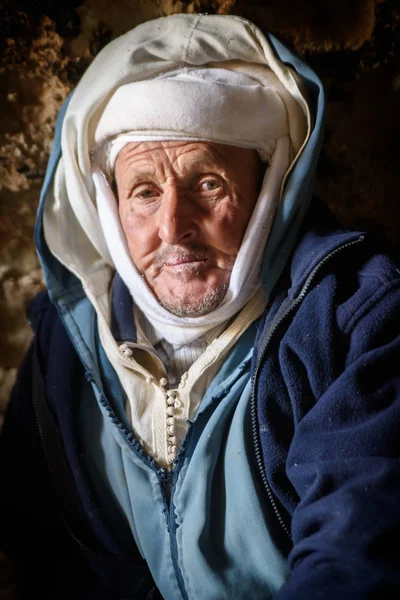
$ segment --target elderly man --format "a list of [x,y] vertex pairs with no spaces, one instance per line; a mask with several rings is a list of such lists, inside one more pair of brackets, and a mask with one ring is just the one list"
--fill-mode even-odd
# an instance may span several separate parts
[[400,404],[399,357],[400,276],[392,260],[374,251],[363,235],[342,229],[318,202],[311,199],[316,162],[322,138],[323,92],[317,77],[272,36],[265,37],[253,24],[234,16],[177,15],[144,24],[109,44],[94,61],[61,112],[38,215],[36,241],[49,289],[34,302],[30,314],[36,337],[21,369],[9,408],[2,437],[2,549],[24,565],[18,597],[201,600],[275,598],[283,600],[399,598],[400,560],[395,543],[400,523]]

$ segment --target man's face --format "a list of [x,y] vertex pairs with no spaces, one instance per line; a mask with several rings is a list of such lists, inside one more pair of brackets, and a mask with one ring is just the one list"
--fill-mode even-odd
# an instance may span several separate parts
[[257,151],[212,143],[167,141],[131,143],[122,149],[114,166],[119,205],[119,214],[132,259],[156,297],[167,310],[178,316],[194,317],[206,314],[221,304],[228,287],[232,269],[247,225],[258,197],[263,171]]

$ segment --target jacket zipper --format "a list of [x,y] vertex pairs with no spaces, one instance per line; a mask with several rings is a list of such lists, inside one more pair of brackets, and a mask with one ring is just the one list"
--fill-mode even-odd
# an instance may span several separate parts
[[292,539],[291,534],[279,510],[272,491],[267,480],[262,454],[257,411],[256,396],[256,383],[261,364],[263,361],[272,338],[281,325],[295,310],[301,303],[313,284],[316,277],[329,261],[339,253],[351,247],[360,243],[364,240],[364,236],[360,235],[357,239],[343,245],[329,253],[313,270],[308,277],[297,297],[289,304],[284,312],[280,314],[278,309],[277,319],[274,319],[267,333],[264,345],[256,366],[253,379],[251,402],[251,414],[253,441],[258,469],[266,492],[278,521],[281,527],[290,540]]
[[[175,517],[175,506],[173,500],[176,482],[179,472],[176,462],[172,471],[160,474],[160,482],[164,503],[167,525],[170,541],[170,548],[172,561],[178,586],[183,600],[189,600],[186,590],[181,570],[178,561],[178,550],[176,536],[177,527]],[[167,498],[166,489],[168,489],[170,494],[170,499]]]

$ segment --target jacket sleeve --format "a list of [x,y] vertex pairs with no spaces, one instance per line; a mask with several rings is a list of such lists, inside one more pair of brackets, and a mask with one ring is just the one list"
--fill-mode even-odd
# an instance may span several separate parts
[[381,285],[374,295],[347,321],[344,337],[348,346],[347,357],[341,373],[297,424],[287,460],[287,474],[300,499],[292,518],[292,534],[294,545],[289,557],[292,576],[276,595],[277,600],[349,599],[355,600],[400,598],[400,291],[400,279]]
[[[39,341],[36,335],[19,369],[6,411],[4,422],[0,437],[0,474],[1,482],[0,505],[0,551],[12,560],[3,564],[7,568],[6,579],[13,574],[9,568],[10,564],[15,575],[20,574],[17,598],[25,597],[21,587],[24,581],[31,581],[31,597],[46,597],[43,592],[44,586],[39,574],[44,568],[38,569],[42,557],[50,555],[67,556],[71,544],[67,538],[59,511],[54,500],[46,459],[40,437],[40,432],[32,403],[32,354]],[[43,312],[48,301],[45,294],[41,294],[34,300],[34,309],[30,316],[34,328],[36,318]],[[50,580],[51,566],[48,566],[48,579]]]
[[50,520],[53,508],[44,501],[38,504],[37,488],[45,488],[47,480],[46,466],[42,457],[31,405],[31,348],[21,366],[6,410],[4,424],[0,438],[0,476],[1,480],[0,513],[1,594],[8,598],[19,597],[19,585],[22,580],[21,575],[25,565],[29,564],[37,554],[43,541],[43,515],[49,510],[47,514]]

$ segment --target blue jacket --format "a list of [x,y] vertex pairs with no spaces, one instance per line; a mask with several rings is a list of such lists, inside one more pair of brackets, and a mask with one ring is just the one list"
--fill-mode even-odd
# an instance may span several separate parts
[[[364,235],[343,230],[319,202],[312,202],[292,257],[280,279],[259,326],[253,361],[253,446],[265,492],[276,512],[276,526],[287,538],[291,577],[275,597],[281,600],[398,598],[400,590],[400,553],[396,546],[400,515],[400,381],[398,363],[400,356],[400,272],[388,257],[375,251]],[[32,323],[38,332],[21,369],[9,406],[1,438],[1,544],[6,553],[25,562],[19,598],[160,598],[145,564],[135,548],[126,548],[120,543],[96,501],[85,472],[77,434],[77,399],[89,375],[85,370],[47,293],[40,295],[31,308]]]

